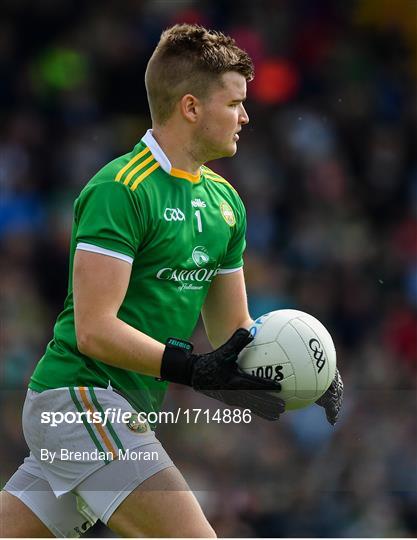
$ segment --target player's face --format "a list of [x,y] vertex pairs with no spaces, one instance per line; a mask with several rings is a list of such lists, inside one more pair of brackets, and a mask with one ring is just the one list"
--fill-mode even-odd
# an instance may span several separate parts
[[237,143],[242,126],[248,123],[249,119],[245,109],[243,103],[246,98],[246,78],[237,72],[228,72],[222,75],[222,85],[215,85],[208,96],[204,101],[202,108],[200,120],[198,127],[199,131],[198,134],[201,147],[201,151],[207,154],[206,161],[222,157],[233,156],[237,150]]

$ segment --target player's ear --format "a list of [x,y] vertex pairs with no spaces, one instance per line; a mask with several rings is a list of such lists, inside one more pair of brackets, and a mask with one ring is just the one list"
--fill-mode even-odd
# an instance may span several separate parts
[[196,97],[191,94],[185,94],[181,99],[179,103],[181,115],[190,123],[195,123],[197,120],[199,110],[200,102]]

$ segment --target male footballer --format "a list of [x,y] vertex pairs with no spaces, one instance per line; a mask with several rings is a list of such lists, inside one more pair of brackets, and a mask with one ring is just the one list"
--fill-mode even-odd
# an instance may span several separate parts
[[[231,406],[250,409],[252,413],[269,420],[277,420],[286,407],[279,397],[280,383],[242,373],[236,363],[239,352],[252,340],[247,330],[252,324],[247,305],[242,256],[245,246],[245,209],[235,189],[223,178],[204,165],[207,161],[236,154],[240,131],[249,121],[244,105],[247,82],[253,78],[253,63],[230,37],[197,26],[181,24],[164,31],[146,69],[145,80],[153,126],[130,152],[105,165],[87,184],[75,202],[70,259],[70,283],[64,307],[56,322],[53,338],[31,377],[23,411],[23,431],[31,453],[0,493],[0,535],[10,537],[77,537],[99,519],[121,537],[212,537],[216,536],[184,479],[156,437],[151,424],[138,420],[138,414],[159,411],[169,382],[181,383]],[[335,422],[341,405],[343,385],[338,374],[321,401],[330,424]],[[195,354],[189,341],[201,312],[213,353]],[[155,460],[118,458],[128,451],[136,455],[155,455]],[[68,420],[49,423],[50,418]]]

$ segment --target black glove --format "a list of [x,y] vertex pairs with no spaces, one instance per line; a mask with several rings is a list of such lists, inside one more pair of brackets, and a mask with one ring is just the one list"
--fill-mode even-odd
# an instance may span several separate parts
[[279,416],[285,409],[285,404],[276,394],[282,389],[280,384],[270,380],[246,374],[237,364],[238,354],[253,338],[247,330],[242,328],[237,330],[226,343],[211,353],[201,354],[192,354],[193,345],[188,342],[173,338],[167,340],[161,367],[161,379],[190,386],[201,393],[230,405],[249,409],[255,414],[269,420],[277,420]]
[[315,402],[324,408],[328,422],[333,425],[337,422],[339,413],[343,402],[343,397],[344,385],[337,367],[336,366],[336,371],[335,376],[330,386],[326,392]]

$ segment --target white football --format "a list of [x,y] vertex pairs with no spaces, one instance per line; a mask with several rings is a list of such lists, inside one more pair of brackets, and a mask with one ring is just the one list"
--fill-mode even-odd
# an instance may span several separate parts
[[282,388],[280,395],[286,403],[286,409],[291,410],[305,407],[316,401],[327,390],[334,378],[336,367],[336,352],[332,337],[322,323],[312,316],[301,311],[290,309],[282,309],[265,314],[258,318],[249,330],[255,339],[240,353],[238,362],[241,368],[247,373],[270,379],[280,383]]

